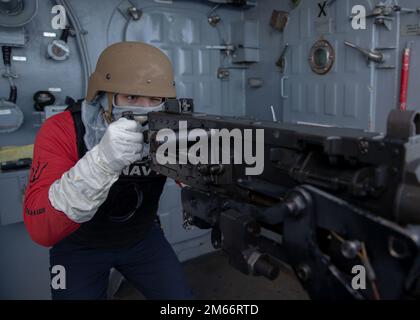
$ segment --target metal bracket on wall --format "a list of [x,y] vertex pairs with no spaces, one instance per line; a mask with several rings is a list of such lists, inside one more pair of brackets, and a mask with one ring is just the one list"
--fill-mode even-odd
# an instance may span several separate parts
[[276,62],[276,66],[278,66],[281,73],[283,73],[286,67],[286,54],[288,50],[290,44],[286,43],[284,48],[279,58]]
[[219,50],[226,54],[226,56],[230,56],[235,50],[235,47],[232,45],[208,45],[204,48],[212,50]]
[[296,8],[300,5],[301,1],[302,0],[290,0],[290,5],[292,9]]
[[1,46],[24,47],[27,39],[26,40],[25,31],[23,27],[12,28],[10,27],[1,27],[0,25],[0,46]]
[[219,22],[221,21],[221,17],[218,15],[211,15],[213,16],[208,16],[208,22],[212,27],[216,27]]
[[224,80],[228,79],[230,75],[230,71],[226,68],[218,68],[217,73],[217,78],[220,79]]
[[279,31],[282,32],[284,31],[288,23],[289,19],[289,13],[284,11],[273,10],[272,13],[270,21],[270,26],[274,29]]
[[16,72],[13,71],[9,68],[7,68],[1,71],[3,72],[1,74],[3,78],[10,79],[18,79],[19,76],[18,76]]
[[252,77],[248,78],[248,86],[251,88],[259,88],[263,86],[264,82],[265,81],[261,78],[259,77]]
[[126,20],[132,20],[136,21],[140,19],[142,14],[142,11],[135,6],[132,2],[128,0],[124,0],[124,1],[120,3],[117,8],[119,12],[123,15]]
[[383,54],[384,58],[384,62],[380,64],[377,64],[376,67],[378,69],[394,69],[397,67],[393,64],[391,64],[394,60],[395,62],[395,57],[397,48],[395,47],[379,47],[374,49],[376,50],[374,51],[385,51]]
[[285,99],[289,98],[289,96],[285,94],[285,90],[284,85],[285,80],[289,79],[290,78],[286,76],[282,76],[284,77],[281,77],[280,83],[281,91],[280,89],[281,93],[280,91],[281,98]]

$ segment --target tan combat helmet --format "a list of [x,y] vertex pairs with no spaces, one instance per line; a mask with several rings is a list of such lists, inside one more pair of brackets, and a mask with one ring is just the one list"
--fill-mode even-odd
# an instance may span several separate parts
[[172,66],[167,56],[159,49],[150,45],[139,42],[120,42],[107,47],[101,54],[98,60],[94,73],[90,76],[86,100],[90,102],[95,99],[99,92],[107,92],[108,98],[108,109],[104,116],[108,122],[112,122],[112,96],[116,93],[144,96],[170,98],[176,98],[176,92]]

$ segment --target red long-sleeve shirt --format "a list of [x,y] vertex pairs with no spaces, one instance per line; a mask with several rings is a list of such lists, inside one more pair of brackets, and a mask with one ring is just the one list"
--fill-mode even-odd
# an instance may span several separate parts
[[33,161],[28,186],[26,190],[23,209],[24,221],[27,229],[32,239],[39,244],[47,247],[52,246],[79,228],[81,225],[71,220],[62,212],[55,209],[50,203],[48,194],[50,186],[67,171],[75,165],[78,160],[78,155],[76,141],[76,134],[73,120],[70,111],[65,111],[46,120],[42,126],[36,138],[34,149]]

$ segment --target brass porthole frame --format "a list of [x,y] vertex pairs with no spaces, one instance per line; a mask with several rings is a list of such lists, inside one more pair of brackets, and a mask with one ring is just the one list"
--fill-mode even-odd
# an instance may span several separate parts
[[[333,46],[326,40],[322,39],[315,42],[310,51],[308,60],[311,68],[314,73],[321,75],[325,75],[330,71],[334,64],[335,60],[335,52]],[[327,52],[326,63],[321,66],[317,64],[316,59],[317,61],[316,54],[318,50],[324,50]]]

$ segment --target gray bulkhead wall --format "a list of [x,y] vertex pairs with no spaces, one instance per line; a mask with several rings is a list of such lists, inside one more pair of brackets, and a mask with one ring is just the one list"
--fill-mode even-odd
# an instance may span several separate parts
[[[407,109],[417,109],[420,96],[419,84],[420,53],[420,12],[407,13],[395,12],[387,17],[387,25],[379,23],[372,18],[367,18],[366,30],[353,30],[350,18],[352,7],[356,5],[364,5],[368,16],[380,1],[364,0],[341,0],[331,1],[331,6],[326,5],[322,14],[320,8],[326,0],[301,0],[299,6],[294,6],[290,0],[279,1],[261,0],[256,7],[244,12],[245,20],[254,19],[259,20],[260,51],[261,61],[250,66],[245,75],[247,86],[247,79],[257,77],[263,81],[263,85],[258,88],[246,87],[246,113],[261,119],[272,119],[270,105],[274,106],[278,119],[288,122],[301,122],[315,124],[360,128],[370,131],[385,132],[387,115],[391,109],[398,107],[402,53],[408,42],[412,41],[411,59]],[[310,49],[320,38],[330,42],[335,52],[335,60],[332,69],[325,75],[314,74],[309,65]],[[383,53],[385,57],[384,63],[368,62],[364,56],[354,49],[344,45],[344,41],[350,41],[365,49],[373,50]],[[274,29],[269,25],[272,9],[289,12],[288,24],[283,32]],[[417,0],[403,0],[399,1],[382,1],[390,6],[399,5],[404,8],[417,10],[420,6]],[[286,69],[282,74],[275,64],[287,42],[290,47],[286,54]]]
[[[163,49],[173,61],[179,97],[193,97],[199,112],[243,115],[245,111],[244,69],[231,68],[229,80],[216,78],[218,67],[231,65],[229,58],[223,59],[219,49],[210,49],[206,46],[220,46],[223,40],[230,44],[231,38],[230,23],[243,20],[242,10],[220,6],[214,12],[221,17],[222,22],[216,29],[207,23],[207,14],[216,4],[203,1],[129,1],[143,12],[140,21],[129,20],[118,10],[131,4],[127,1],[105,0],[70,0],[70,4],[84,29],[92,70],[100,53],[107,45],[124,40],[146,41]],[[24,27],[26,40],[25,47],[13,49],[12,56],[25,57],[24,61],[12,61],[12,68],[19,76],[16,80],[18,91],[17,103],[24,113],[24,123],[18,131],[1,135],[0,146],[32,144],[41,123],[40,113],[34,113],[32,96],[36,91],[52,89],[56,99],[55,105],[63,105],[67,95],[77,99],[84,95],[82,66],[74,37],[70,36],[68,40],[70,55],[67,60],[59,62],[47,58],[47,45],[56,38],[45,37],[43,32],[55,32],[58,39],[61,32],[51,28],[51,8],[56,2],[41,0],[36,17]],[[48,250],[32,242],[27,233],[22,221],[21,203],[29,171],[0,173],[1,224],[0,229],[0,299],[46,299],[50,298]],[[166,186],[158,211],[167,237],[182,261],[212,250],[208,230],[184,230],[182,226],[180,188],[171,181]],[[9,88],[6,79],[0,79],[0,96],[7,97]]]
[[[287,11],[289,6],[287,1],[271,1],[263,0],[258,2],[257,6],[244,12],[245,20],[257,21],[258,25],[259,49],[260,61],[249,65],[249,69],[246,70],[245,74],[246,114],[253,117],[264,120],[273,120],[271,108],[273,105],[277,120],[282,120],[283,106],[283,102],[280,95],[280,80],[282,75],[275,63],[280,56],[283,49],[283,33],[272,28],[269,23],[271,16],[273,10],[278,10]],[[262,81],[261,86],[253,86],[248,83],[254,79],[258,81]]]

